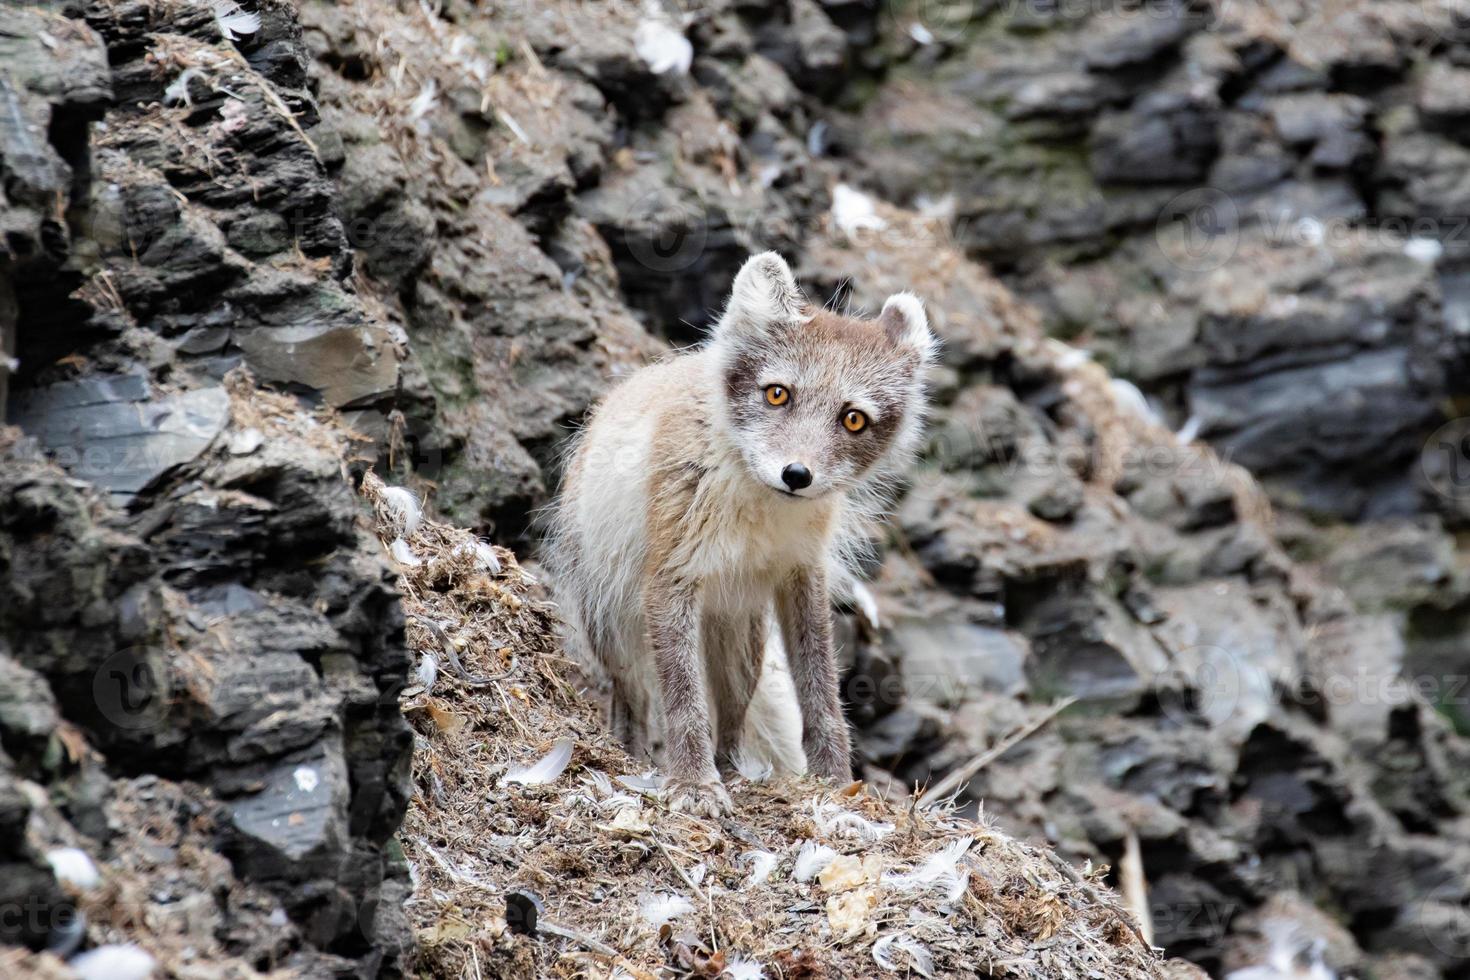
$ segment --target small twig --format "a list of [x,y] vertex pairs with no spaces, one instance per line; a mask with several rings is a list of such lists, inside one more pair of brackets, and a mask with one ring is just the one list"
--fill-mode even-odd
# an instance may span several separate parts
[[1138,924],[1139,930],[1147,945],[1153,946],[1153,923],[1147,895],[1147,881],[1142,859],[1139,839],[1135,830],[1129,829],[1125,838],[1125,848],[1119,867],[1122,894],[1126,905],[1132,913]]
[[917,805],[919,809],[928,809],[955,793],[983,769],[1017,744],[1037,731],[1064,710],[1076,702],[1077,697],[1067,697],[1054,704],[1041,716],[1004,739],[999,743],[948,774],[942,779],[925,790]]
[[[1074,868],[1053,851],[1045,851],[1045,855],[1051,865],[1069,881],[1080,889],[1087,899],[1100,907],[1115,908],[1114,903],[1105,897],[1093,886],[1079,875]],[[1130,915],[1119,916],[1147,950],[1153,948]]]
[[512,658],[511,665],[506,671],[490,676],[483,676],[470,673],[458,658],[457,651],[451,639],[439,623],[426,617],[414,615],[412,619],[430,630],[438,641],[454,673],[469,686],[477,688],[489,686],[495,682],[508,678],[515,672],[517,665],[515,658]]
[[612,947],[595,938],[572,929],[543,919],[537,925],[537,931],[572,941],[596,953],[611,958],[620,959],[621,955]]
[[667,846],[654,835],[653,840],[685,885],[691,889],[705,904],[710,904],[710,899],[700,887],[688,875],[675,859]]

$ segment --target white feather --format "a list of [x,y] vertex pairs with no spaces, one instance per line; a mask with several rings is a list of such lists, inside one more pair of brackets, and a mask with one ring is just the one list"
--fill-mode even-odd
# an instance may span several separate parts
[[1182,445],[1187,445],[1193,442],[1198,438],[1204,422],[1199,415],[1191,415],[1175,435],[1177,441]]
[[1091,352],[1068,345],[1060,341],[1051,340],[1047,341],[1056,355],[1056,363],[1058,368],[1063,371],[1069,372],[1078,368],[1092,360]]
[[800,883],[810,881],[823,871],[837,856],[836,851],[825,845],[809,840],[804,843],[798,852],[793,871],[793,878]]
[[154,975],[156,962],[153,956],[135,945],[129,944],[115,944],[101,946],[74,957],[68,964],[81,980],[147,980]]
[[881,230],[887,227],[887,222],[877,213],[873,198],[845,183],[838,183],[833,190],[831,210],[832,220],[843,233],[850,238],[865,230]]
[[742,886],[742,890],[758,887],[766,882],[779,863],[779,855],[763,850],[747,851],[739,857],[738,863],[742,865],[750,864],[751,868],[750,876]]
[[261,22],[258,14],[244,11],[232,0],[213,0],[211,7],[216,22],[223,36],[231,42],[238,40],[241,36],[255,34],[260,30]]
[[1404,254],[1415,261],[1425,264],[1431,265],[1435,264],[1445,251],[1442,243],[1435,239],[1424,237],[1412,237],[1403,246]]
[[657,795],[663,791],[665,779],[654,771],[651,771],[640,776],[624,775],[617,777],[617,781],[635,792]]
[[679,895],[670,893],[644,893],[638,900],[640,914],[644,920],[657,929],[664,924],[692,912],[693,906],[689,900]]
[[95,864],[87,853],[77,848],[64,847],[50,850],[46,853],[45,857],[58,881],[85,891],[96,887],[101,882],[101,876]]
[[540,785],[553,782],[564,772],[570,762],[574,741],[568,737],[558,738],[548,753],[532,765],[514,768],[505,774],[500,781],[501,785],[516,783],[523,785]]
[[422,565],[422,561],[413,551],[406,541],[401,538],[396,538],[389,547],[390,553],[396,562],[405,567],[417,567]]
[[903,935],[888,935],[877,941],[873,946],[871,952],[876,963],[881,969],[891,972],[899,972],[902,968],[894,954],[895,948],[907,954],[910,969],[922,977],[933,978],[933,956],[923,944],[909,936]]
[[744,778],[753,783],[763,783],[771,779],[774,772],[774,765],[768,760],[762,760],[749,755],[742,750],[736,753],[734,762],[737,772]]
[[379,509],[386,518],[395,532],[395,537],[406,538],[410,537],[420,528],[422,517],[422,507],[418,498],[412,491],[399,487],[385,487],[379,493]]
[[919,868],[907,873],[888,872],[883,877],[884,884],[902,891],[914,891],[942,883],[947,890],[952,890],[955,878],[959,877],[957,870],[958,863],[973,843],[974,837],[967,836],[950,842],[934,854],[929,856]]
[[478,568],[492,575],[499,575],[502,570],[502,565],[492,546],[488,543],[477,539],[473,544],[462,544],[456,547],[455,554],[474,556]]
[[870,821],[831,802],[821,802],[813,805],[813,820],[823,836],[841,836],[863,840],[877,840],[893,832],[894,824],[885,822]]
[[436,656],[431,652],[425,652],[422,657],[416,671],[416,679],[426,692],[432,690],[437,680],[439,671]]
[[416,121],[424,117],[438,105],[437,82],[431,78],[426,81],[418,94],[410,104],[408,111],[408,119]]
[[636,29],[634,39],[635,50],[654,75],[662,75],[672,72],[677,75],[687,74],[692,64],[693,52],[692,44],[683,34],[657,19],[648,18],[641,21]]
[[721,977],[728,977],[732,980],[765,980],[765,973],[758,962],[735,955],[728,963]]
[[188,86],[191,79],[198,77],[203,77],[203,73],[199,68],[190,67],[181,72],[164,90],[163,99],[165,105],[179,105],[192,106],[192,99],[189,93]]
[[1162,421],[1149,403],[1146,397],[1136,385],[1126,380],[1114,378],[1109,381],[1110,390],[1116,403],[1124,410],[1130,411],[1146,422],[1162,426]]

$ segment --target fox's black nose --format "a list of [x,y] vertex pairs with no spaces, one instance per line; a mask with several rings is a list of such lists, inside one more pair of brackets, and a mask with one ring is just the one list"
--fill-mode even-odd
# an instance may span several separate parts
[[799,463],[791,463],[784,468],[781,475],[783,481],[791,491],[798,491],[807,487],[812,483],[812,476],[810,471],[803,465]]

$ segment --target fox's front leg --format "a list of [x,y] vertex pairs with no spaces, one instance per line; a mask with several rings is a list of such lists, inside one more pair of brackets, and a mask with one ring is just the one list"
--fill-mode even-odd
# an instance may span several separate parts
[[660,581],[657,575],[645,594],[645,617],[659,680],[664,716],[665,765],[672,808],[714,817],[728,814],[733,807],[714,763],[709,702],[700,647],[699,606],[696,590],[691,584],[676,580]]
[[831,636],[831,612],[825,570],[804,568],[795,572],[777,593],[777,609],[788,658],[803,716],[803,743],[810,770],[816,775],[846,780],[852,777],[849,736],[840,703],[839,684]]

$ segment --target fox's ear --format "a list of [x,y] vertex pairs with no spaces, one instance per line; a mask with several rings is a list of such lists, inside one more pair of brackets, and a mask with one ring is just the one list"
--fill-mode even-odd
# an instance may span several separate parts
[[911,348],[916,351],[923,362],[931,361],[938,349],[938,342],[930,330],[922,302],[911,293],[903,292],[892,295],[886,300],[878,321],[888,337],[897,345]]
[[778,253],[768,251],[754,256],[746,261],[736,276],[728,305],[716,329],[717,336],[726,336],[736,339],[756,339],[776,325],[787,326],[802,318],[803,298],[787,263]]

